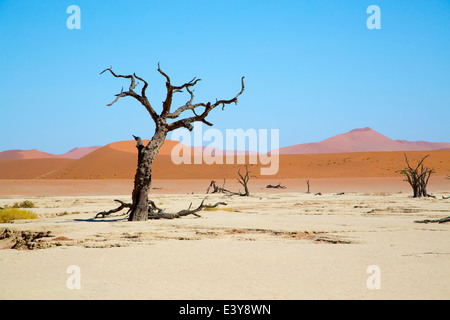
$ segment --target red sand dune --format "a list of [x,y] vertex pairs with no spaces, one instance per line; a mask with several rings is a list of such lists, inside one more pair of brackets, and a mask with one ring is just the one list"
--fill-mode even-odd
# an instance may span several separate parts
[[[66,167],[64,167],[43,177],[51,179],[53,178],[84,179],[91,179],[114,178],[124,179],[133,178],[135,173],[137,162],[137,151],[135,141],[121,141],[106,145],[106,146],[94,151],[82,158],[71,163]],[[170,140],[166,140],[162,146],[155,162],[162,157],[166,157],[170,159],[170,154],[173,147],[180,142]],[[147,144],[150,140],[144,140],[142,143]]]
[[[405,168],[404,152],[359,152],[353,153],[302,155],[280,155],[279,172],[273,176],[260,176],[260,167],[267,167],[259,163],[250,166],[253,175],[260,178],[317,178],[340,177],[394,177],[400,175],[396,171]],[[69,163],[63,168],[45,176],[49,179],[118,179],[133,179],[137,163],[137,154],[134,141],[129,141],[111,144],[95,151],[79,160]],[[155,159],[153,169],[153,178],[158,179],[236,179],[239,168],[243,168],[243,164],[238,164],[235,156],[233,164],[218,164],[210,165],[204,164],[183,164],[177,165],[173,164],[170,154],[171,147],[178,143],[168,140],[162,148],[161,152]],[[450,171],[450,151],[413,151],[407,153],[411,163],[427,154],[431,154],[426,162],[427,166],[434,167],[437,175],[447,175]]]
[[58,155],[57,156],[58,158],[75,159],[79,159],[96,150],[102,147],[100,146],[91,146],[93,147],[89,147],[75,148],[66,153]]
[[[279,171],[275,176],[260,176],[260,167],[266,167],[259,163],[250,165],[251,174],[261,178],[278,179],[300,178],[399,177],[396,171],[405,168],[404,150],[422,148],[445,148],[449,143],[409,142],[390,139],[369,128],[354,130],[328,139],[321,142],[281,148]],[[79,154],[85,152],[90,152],[79,160],[59,159],[60,156],[45,154],[36,150],[23,151],[17,150],[7,151],[0,153],[0,179],[32,179],[36,178],[55,179],[133,179],[137,163],[136,141],[132,140],[112,143],[100,148],[96,147],[75,149],[66,154]],[[232,157],[234,164],[216,164],[212,165],[202,164],[185,164],[175,165],[170,157],[173,147],[181,144],[176,141],[166,140],[154,162],[153,177],[159,179],[236,179],[239,168],[243,168],[243,164],[237,164],[237,156]],[[435,175],[450,175],[450,150],[440,151],[406,151],[410,160],[419,159],[429,153],[426,165],[436,170]],[[404,147],[402,151],[396,151],[400,145]],[[343,152],[339,150],[352,150],[355,152]],[[384,150],[379,152],[374,152],[369,150]],[[41,156],[41,159],[28,159]],[[244,158],[249,159],[248,155]]]
[[66,153],[57,155],[43,152],[35,149],[31,150],[9,150],[0,152],[0,160],[8,160],[31,159],[51,159],[56,158],[75,159],[79,159],[92,152],[102,147],[99,146],[93,146],[91,147],[75,148]]
[[62,167],[67,166],[75,160],[68,159],[45,158],[43,159],[32,159],[10,160],[0,160],[0,179],[31,179],[39,177]]
[[56,158],[56,156],[52,154],[42,152],[35,149],[31,150],[9,150],[1,152],[0,153],[0,160],[9,160],[28,159],[33,159]]
[[366,127],[361,129],[355,129],[349,132],[337,135],[320,142],[312,143],[300,144],[279,149],[280,154],[309,154],[332,153],[357,152],[378,151],[418,151],[435,150],[450,149],[450,143],[438,143],[419,141],[393,140],[385,136],[370,128]]
[[[135,155],[136,155],[137,151],[136,146],[136,141],[122,141],[118,142],[115,142],[105,146],[117,151],[118,151],[131,153]],[[179,144],[179,142],[171,140],[165,140],[165,141],[158,154],[161,155],[170,155],[173,147],[178,144]],[[143,145],[147,145],[150,140],[143,140]]]
[[[110,144],[95,151],[78,160],[56,159],[0,160],[0,179],[30,179],[34,178],[57,179],[133,179],[136,168],[137,160],[136,141],[123,141]],[[260,176],[260,167],[267,167],[260,164],[250,165],[251,174],[264,179],[312,178],[347,177],[395,177],[399,175],[396,171],[405,168],[404,152],[357,152],[353,153],[319,154],[296,154],[290,155],[282,154],[279,158],[280,163],[278,173],[273,176]],[[237,164],[237,158],[233,156],[234,164],[227,164],[225,159],[223,164],[208,165],[204,164],[173,164],[170,154],[173,147],[180,142],[166,140],[154,162],[153,171],[153,178],[159,179],[236,179],[239,168],[243,168],[243,164]],[[427,166],[435,168],[437,175],[446,175],[450,173],[450,151],[411,151],[406,152],[412,163],[427,154],[431,155],[426,161]]]

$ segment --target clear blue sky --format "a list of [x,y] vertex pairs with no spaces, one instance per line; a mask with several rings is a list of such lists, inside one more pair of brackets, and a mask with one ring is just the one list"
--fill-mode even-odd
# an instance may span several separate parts
[[[220,130],[231,128],[280,129],[280,146],[319,141],[355,128],[368,126],[393,139],[422,140],[450,143],[450,0],[413,1],[299,0],[288,1],[260,0],[211,0],[205,1],[137,0],[129,1],[55,0],[0,0],[0,150],[36,148],[44,152],[63,153],[74,147],[101,145],[120,140],[130,140],[132,134],[148,138],[154,133],[153,122],[143,107],[131,98],[121,100],[112,107],[106,107],[128,82],[99,72],[111,65],[117,73],[128,74],[135,72],[149,82],[148,95],[154,107],[159,110],[164,97],[165,79],[156,71],[159,60],[163,70],[170,75],[174,83],[185,83],[195,76],[204,79],[196,87],[196,102],[232,97],[240,90],[240,77],[246,75],[246,89],[237,106],[231,105],[224,111],[216,109],[209,120]],[[381,30],[370,30],[366,27],[367,7],[374,4],[381,8]],[[66,26],[68,5],[77,4],[81,10],[81,30],[69,30]],[[182,95],[174,103],[182,104],[188,96]]]

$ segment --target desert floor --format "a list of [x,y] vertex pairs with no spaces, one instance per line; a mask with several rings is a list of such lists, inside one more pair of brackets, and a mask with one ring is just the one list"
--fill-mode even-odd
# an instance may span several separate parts
[[[278,184],[279,181],[259,181],[254,183],[251,197],[228,196],[220,194],[208,195],[206,203],[225,201],[228,205],[215,210],[202,211],[200,218],[192,216],[174,220],[156,220],[135,223],[127,222],[119,213],[104,219],[92,219],[96,213],[116,207],[115,199],[130,201],[132,181],[38,181],[0,180],[0,207],[25,200],[32,200],[37,205],[32,210],[41,218],[0,225],[0,232],[5,229],[16,231],[51,231],[51,236],[41,239],[53,247],[36,250],[0,249],[0,299],[450,299],[450,259],[449,224],[417,224],[415,220],[441,218],[450,215],[450,201],[441,198],[450,194],[450,182],[437,177],[437,183],[430,190],[438,198],[412,199],[405,181],[388,178],[345,180],[311,180],[311,194],[305,194],[306,185],[293,180],[280,181],[289,188],[281,190],[264,189],[265,183]],[[198,205],[204,198],[209,181],[171,181],[155,181],[151,197],[157,205],[172,212]],[[80,271],[80,289],[68,289],[67,282],[73,275],[67,272],[70,266],[78,266]],[[368,289],[375,275],[367,271],[372,265],[379,268],[380,289]],[[0,241],[0,247],[7,248],[12,244],[6,239]],[[237,185],[226,182],[230,189],[238,189]]]

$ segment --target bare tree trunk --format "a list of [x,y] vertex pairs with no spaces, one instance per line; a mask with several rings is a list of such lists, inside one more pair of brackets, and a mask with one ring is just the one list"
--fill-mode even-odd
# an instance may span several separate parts
[[146,221],[148,218],[148,195],[151,188],[152,178],[152,167],[154,159],[163,144],[167,134],[167,130],[163,129],[157,129],[157,131],[148,145],[144,147],[140,138],[135,138],[138,142],[136,147],[138,148],[138,164],[135,176],[134,185],[132,196],[133,203],[128,221]]
[[307,194],[311,193],[310,192],[310,180],[308,179],[306,180],[307,188]]

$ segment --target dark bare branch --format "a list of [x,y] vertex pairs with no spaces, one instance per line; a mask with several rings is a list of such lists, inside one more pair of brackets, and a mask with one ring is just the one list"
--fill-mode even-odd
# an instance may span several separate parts
[[222,104],[222,110],[224,109],[225,105],[233,103],[237,104],[238,100],[238,97],[244,92],[245,88],[244,77],[242,77],[241,80],[241,90],[233,99],[227,100],[222,100],[216,101],[216,102],[213,106],[214,109],[217,106]]
[[192,110],[198,107],[205,107],[205,110],[199,116],[196,112],[194,117],[190,117],[180,120],[168,125],[169,132],[182,127],[186,127],[186,121],[190,123],[197,122],[204,122],[205,119],[213,109],[222,104],[222,109],[227,105],[233,103],[237,104],[239,96],[244,92],[245,88],[244,79],[246,77],[242,77],[241,82],[241,90],[234,98],[227,100],[218,100],[213,104],[209,102],[205,104],[201,103],[194,105],[187,105],[183,106],[181,110],[179,111],[178,115],[183,111],[191,109]]
[[[214,125],[210,122],[204,119],[202,119],[201,122],[209,126],[213,126]],[[195,111],[195,109],[192,109],[192,112],[193,110],[194,115],[198,117],[198,115]]]
[[128,208],[130,209],[126,214],[128,214],[130,210],[131,210],[132,205],[130,203],[126,203],[120,200],[117,200],[117,199],[113,201],[115,201],[120,203],[121,204],[118,208],[107,211],[104,211],[97,214],[94,219],[99,218],[101,215],[101,218],[104,218],[110,214],[118,212],[126,208]]
[[149,212],[153,213],[153,212],[157,211],[155,212],[159,213],[164,211],[164,209],[162,209],[156,206],[156,205],[153,200],[148,200],[149,204]]
[[171,82],[169,76],[161,70],[159,61],[158,63],[158,67],[157,71],[161,74],[166,78],[168,84],[170,85]]
[[158,64],[158,70],[166,79],[166,86],[167,92],[165,101],[163,103],[163,110],[161,116],[165,118],[176,118],[182,111],[178,111],[175,116],[174,114],[170,115],[170,111],[173,97],[173,94],[181,92],[186,88],[191,95],[191,100],[185,105],[189,106],[192,104],[193,92],[188,89],[194,86],[202,79],[196,79],[196,76],[190,81],[180,86],[175,86],[171,84],[170,77],[166,73],[161,70],[159,62]]
[[[123,91],[123,87],[120,93],[116,95],[116,99],[106,106],[111,106],[119,100],[120,98],[130,96],[134,98],[140,102],[144,106],[151,116],[156,124],[159,117],[151,105],[149,101],[145,95],[146,88],[148,87],[148,83],[141,78],[136,76],[135,74],[131,75],[119,75],[114,72],[111,67],[102,71],[100,74],[102,74],[108,70],[114,77],[119,78],[124,78],[131,79],[131,83],[128,91]],[[135,81],[135,77],[145,83],[142,90],[142,97],[133,91],[137,85]]]
[[212,189],[211,193],[228,193],[233,194],[235,193],[224,188],[226,180],[224,178],[224,181],[222,187],[217,186],[215,180],[211,180],[211,182],[208,188],[207,187],[207,195],[212,187]]
[[191,214],[197,217],[202,217],[196,213],[198,212],[205,208],[214,208],[220,205],[227,205],[227,203],[223,202],[217,202],[216,204],[212,205],[204,205],[204,203],[205,199],[204,198],[200,205],[196,209],[190,210],[191,204],[188,209],[182,210],[176,213],[170,214],[172,213],[165,213],[164,211],[157,213],[149,213],[148,219],[173,219],[180,218],[185,216],[192,215]]
[[195,78],[189,82],[184,84],[180,86],[173,86],[174,90],[176,90],[181,93],[184,88],[188,88],[196,85],[202,79],[197,79]]
[[447,217],[439,219],[433,219],[419,220],[413,221],[416,223],[440,223],[438,224],[450,222],[450,216]]
[[146,98],[146,90],[148,86],[148,83],[143,79],[139,77],[134,73],[134,77],[143,82],[144,82],[144,85],[141,92],[141,96],[145,98]]
[[112,69],[112,67],[111,67],[104,70],[100,73],[100,75],[107,71],[111,71],[110,72],[114,77],[119,78],[127,78],[131,80],[131,85],[130,83],[129,91],[133,91],[135,89],[136,85],[135,79],[133,75],[119,75],[115,73]]
[[116,99],[112,102],[108,104],[107,105],[107,106],[111,106],[119,100],[119,98],[127,96],[126,95],[125,93],[121,93],[121,94],[116,95]]
[[281,181],[278,185],[267,185],[266,188],[270,188],[281,189],[286,189],[286,187],[281,185]]
[[193,110],[196,108],[201,106],[206,107],[206,104],[202,103],[194,104],[192,104],[194,99],[194,90],[191,90],[187,87],[186,89],[190,95],[190,100],[184,105],[180,107],[176,110],[173,112],[168,114],[167,117],[167,118],[172,119],[178,118],[181,113],[188,110]]
[[[205,198],[197,208],[191,210],[192,202],[188,209],[182,210],[176,213],[166,213],[165,210],[158,207],[155,204],[152,200],[148,201],[149,205],[148,210],[148,219],[172,219],[184,217],[192,214],[197,217],[202,217],[196,213],[205,208],[215,208],[220,205],[228,205],[224,202],[218,202],[213,205],[204,205]],[[109,215],[120,211],[126,208],[130,208],[126,214],[128,214],[132,208],[132,204],[124,202],[120,200],[114,200],[122,205],[117,208],[109,211],[105,211],[97,214],[94,219],[99,218],[99,217],[104,218]]]

